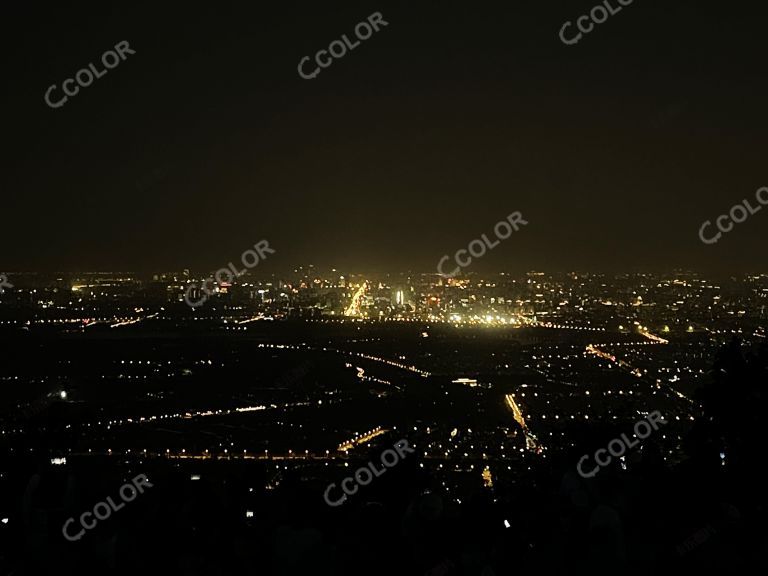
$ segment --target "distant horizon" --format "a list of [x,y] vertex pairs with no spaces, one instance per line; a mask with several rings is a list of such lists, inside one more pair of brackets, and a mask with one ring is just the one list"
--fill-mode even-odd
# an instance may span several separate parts
[[[539,274],[547,276],[567,275],[609,276],[671,275],[675,274],[717,278],[752,276],[768,276],[768,268],[764,271],[746,271],[716,272],[679,268],[666,270],[640,270],[636,269],[618,270],[558,270],[532,269],[524,271],[486,270],[468,270],[450,279],[464,279],[475,276],[525,276]],[[0,268],[0,272],[12,276],[40,276],[105,275],[116,274],[140,277],[149,277],[158,275],[181,274],[188,270],[190,276],[213,273],[215,268],[206,269],[202,268],[162,269],[147,271],[125,269],[107,270],[102,269],[17,271]],[[321,275],[337,274],[341,276],[359,277],[370,276],[397,276],[408,275],[441,277],[437,271],[406,269],[398,271],[384,270],[375,270],[361,271],[314,267],[314,274]],[[242,277],[276,277],[306,273],[307,266],[304,271],[296,270],[260,271],[256,270],[246,272]]]

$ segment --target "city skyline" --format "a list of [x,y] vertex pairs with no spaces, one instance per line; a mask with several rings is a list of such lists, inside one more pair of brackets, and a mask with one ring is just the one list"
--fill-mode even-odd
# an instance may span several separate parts
[[761,572],[768,535],[763,459],[768,438],[764,413],[768,364],[768,194],[765,32],[768,4],[646,0],[479,1],[223,2],[211,3],[12,4],[1,37],[6,87],[0,94],[7,162],[0,175],[0,576],[59,574],[219,576],[477,576]]
[[[299,547],[294,531],[311,529],[344,546],[352,536],[334,536],[336,530],[358,532],[360,515],[380,508],[405,521],[418,506],[450,508],[431,520],[436,530],[460,531],[458,541],[441,545],[441,558],[420,558],[416,553],[384,554],[387,539],[402,538],[396,528],[384,528],[369,544],[392,567],[426,570],[449,561],[482,529],[484,551],[518,549],[514,557],[479,558],[502,575],[506,566],[546,566],[556,573],[573,573],[572,567],[597,561],[634,566],[636,560],[615,555],[613,544],[600,549],[597,560],[589,544],[566,550],[540,525],[561,526],[564,513],[570,517],[569,539],[577,540],[596,532],[585,520],[621,507],[610,500],[616,492],[646,504],[622,515],[622,521],[644,533],[642,540],[617,540],[636,554],[654,554],[653,564],[691,566],[711,555],[732,563],[762,549],[722,538],[743,529],[756,536],[760,533],[717,512],[723,499],[752,519],[762,489],[752,482],[764,436],[759,425],[766,366],[768,274],[733,276],[722,282],[698,274],[477,274],[349,275],[304,269],[290,279],[264,275],[252,252],[241,260],[257,267],[238,277],[243,268],[229,261],[214,273],[159,275],[142,279],[129,274],[9,275],[0,298],[0,375],[5,399],[0,407],[0,481],[10,501],[0,501],[0,530],[15,538],[46,533],[52,555],[29,558],[14,550],[6,554],[11,561],[28,565],[66,555],[71,567],[97,563],[104,554],[102,535],[141,542],[137,549],[109,551],[116,566],[150,568],[202,556],[214,565],[267,566],[270,558],[249,558],[237,538],[277,554],[272,538]],[[337,562],[332,544],[273,561],[290,567],[299,559],[308,565]],[[183,545],[152,548],[160,533],[188,544],[206,541],[200,553]],[[356,573],[370,556],[365,551],[347,573],[339,564],[327,574]],[[726,477],[739,489],[712,493],[708,486]],[[40,485],[59,490],[49,497],[23,499],[20,494],[41,495]],[[26,534],[17,502],[34,520]],[[559,509],[563,491],[577,509]],[[585,502],[580,482],[599,495]],[[210,524],[205,509],[222,516]],[[223,490],[229,505],[215,498]]]

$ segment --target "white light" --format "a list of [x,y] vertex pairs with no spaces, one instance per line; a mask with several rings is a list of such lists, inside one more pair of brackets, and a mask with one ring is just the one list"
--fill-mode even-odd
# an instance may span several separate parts
[[67,397],[67,392],[63,390],[59,393],[61,399],[65,400]]
[[192,481],[196,481],[201,479],[201,476],[197,474],[192,474],[190,478]]
[[505,528],[510,528],[511,526],[511,525],[508,520],[507,521],[505,518],[504,523]]
[[247,510],[246,513],[246,518],[252,518],[254,516],[254,512],[251,510]]

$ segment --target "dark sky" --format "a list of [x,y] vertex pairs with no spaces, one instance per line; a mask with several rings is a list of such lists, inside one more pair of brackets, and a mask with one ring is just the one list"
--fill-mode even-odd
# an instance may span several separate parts
[[[414,269],[432,272],[441,255],[454,253],[513,211],[521,211],[530,224],[474,265],[477,270],[665,270],[680,266],[708,272],[765,271],[767,208],[712,245],[698,239],[698,228],[768,184],[765,1],[637,0],[571,47],[557,37],[562,24],[589,11],[598,1],[484,1],[218,2],[203,3],[126,2],[92,5],[8,5],[2,22],[4,163],[0,271],[216,269],[265,237],[277,251],[264,270],[281,271],[306,263],[355,271]],[[298,77],[298,60],[324,48],[377,10],[390,25],[309,82]],[[137,52],[58,109],[50,109],[42,99],[49,85],[60,84],[124,39]]]

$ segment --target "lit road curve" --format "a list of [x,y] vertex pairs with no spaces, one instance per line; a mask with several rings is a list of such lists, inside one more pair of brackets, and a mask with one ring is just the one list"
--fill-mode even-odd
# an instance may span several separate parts
[[505,394],[505,401],[508,408],[513,412],[513,416],[515,420],[521,427],[526,437],[526,449],[540,454],[543,450],[543,446],[540,445],[536,436],[532,434],[528,428],[523,416],[522,412],[516,403],[513,394]]

